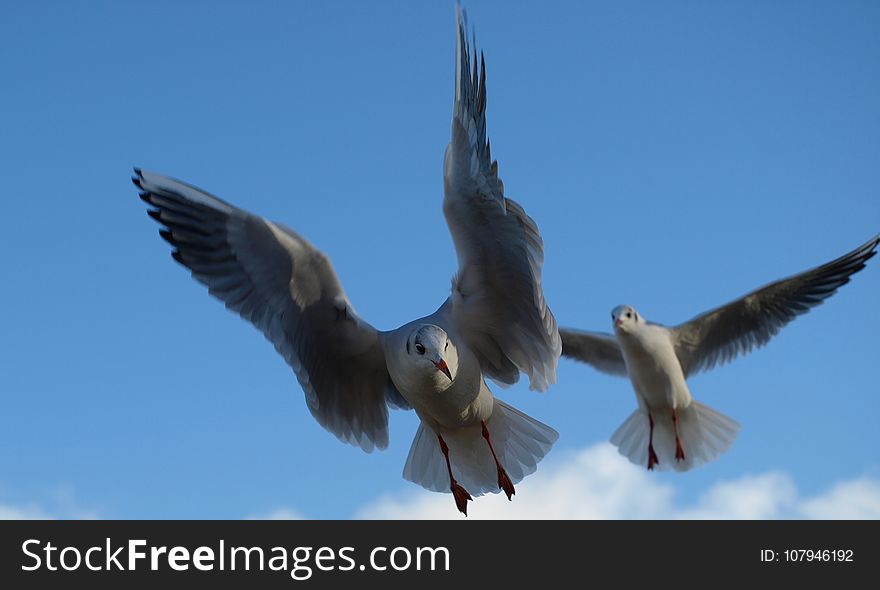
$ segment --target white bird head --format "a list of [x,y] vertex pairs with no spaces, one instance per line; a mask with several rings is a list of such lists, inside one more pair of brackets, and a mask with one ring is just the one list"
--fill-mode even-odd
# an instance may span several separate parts
[[424,375],[428,376],[436,384],[438,389],[445,389],[450,385],[457,375],[459,360],[457,349],[443,329],[433,324],[423,324],[411,333],[406,344],[407,355],[411,365]]
[[633,307],[626,305],[617,305],[611,312],[614,328],[616,332],[630,332],[638,325],[644,321]]

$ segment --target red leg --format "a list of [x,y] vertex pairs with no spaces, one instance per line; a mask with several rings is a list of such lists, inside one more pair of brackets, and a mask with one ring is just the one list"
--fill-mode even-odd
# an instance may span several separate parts
[[485,421],[481,421],[482,429],[482,435],[487,442],[496,464],[498,476],[498,485],[506,494],[509,500],[513,500],[511,496],[515,494],[515,489],[513,484],[502,465],[500,463],[495,452],[487,426]]
[[676,460],[681,461],[685,460],[685,454],[682,447],[679,437],[677,425],[677,414],[674,408],[672,411],[672,419],[674,428],[675,436],[676,451],[675,456]]
[[654,421],[649,411],[649,426],[650,428],[649,433],[648,456],[648,461],[647,470],[653,470],[654,466],[660,462],[657,456],[653,447],[653,441]]
[[453,476],[448,451],[448,447],[441,435],[437,434],[441,450],[445,458],[450,480],[450,489],[454,497],[457,508],[467,517],[467,502],[472,500],[470,494],[461,486],[457,482]]

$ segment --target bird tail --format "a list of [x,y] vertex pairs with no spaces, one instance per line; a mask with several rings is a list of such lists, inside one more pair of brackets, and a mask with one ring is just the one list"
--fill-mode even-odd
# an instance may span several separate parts
[[[654,415],[654,427],[653,446],[658,459],[655,469],[662,470],[686,471],[714,460],[729,448],[735,439],[740,426],[737,422],[705,405],[692,400],[689,406],[677,410],[679,436],[685,455],[685,460],[676,460],[675,455],[675,437],[673,423],[670,416],[662,416]],[[618,451],[636,465],[648,466],[648,446],[650,429],[648,415],[645,410],[637,409],[615,432],[611,438],[611,443],[618,447]]]
[[[558,438],[558,432],[496,398],[492,414],[486,424],[498,459],[514,484],[535,471],[539,462],[548,452]],[[440,432],[447,444],[453,476],[473,497],[500,491],[495,463],[488,445],[482,434],[482,426],[479,424],[451,431]],[[441,450],[436,431],[421,423],[413,441],[403,472],[403,477],[431,491],[450,492],[450,482],[445,459]]]

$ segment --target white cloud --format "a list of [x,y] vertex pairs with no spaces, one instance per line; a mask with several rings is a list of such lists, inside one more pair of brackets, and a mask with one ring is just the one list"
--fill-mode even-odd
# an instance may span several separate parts
[[73,491],[66,487],[62,487],[50,492],[45,502],[29,502],[25,504],[6,504],[0,503],[0,520],[38,520],[61,519],[73,520],[88,519],[97,519],[101,517],[97,511],[84,508],[77,503]]
[[[517,494],[512,498],[517,507],[512,511],[510,502],[501,493],[481,497],[469,505],[469,518],[484,519],[514,518],[519,519],[585,519],[650,518],[670,504],[674,493],[672,488],[648,477],[618,455],[613,446],[604,444],[557,459],[556,468],[541,470],[517,486]],[[398,496],[387,495],[366,507],[357,515],[361,518],[390,519],[424,518],[429,519],[458,518],[449,495],[413,490]]]
[[29,504],[21,506],[0,505],[0,520],[44,520],[49,519],[52,517],[44,512],[42,508],[34,504]]
[[[791,476],[781,472],[770,472],[717,483],[704,492],[692,506],[677,506],[673,485],[659,481],[645,470],[629,463],[610,444],[602,443],[558,459],[518,485],[513,507],[503,495],[497,494],[482,497],[469,504],[469,519],[767,519],[792,518],[835,519],[839,518],[872,519],[880,518],[880,480],[864,478],[839,483],[823,494],[811,498],[801,499]],[[362,509],[356,516],[367,519],[460,519],[449,495],[413,490],[380,498]]]
[[[469,519],[774,519],[787,518],[810,519],[880,519],[880,478],[866,476],[835,483],[826,490],[811,497],[801,497],[791,476],[779,470],[715,483],[689,504],[677,500],[675,486],[669,479],[663,480],[622,458],[611,444],[601,443],[577,452],[560,453],[535,474],[519,484],[511,504],[502,493],[484,496],[469,504]],[[450,496],[416,489],[413,485],[409,490],[382,496],[362,508],[355,516],[364,519],[461,519]],[[48,510],[40,504],[0,504],[0,520],[23,519],[95,519],[101,517],[96,511],[78,508],[68,494],[62,494],[51,503],[54,509]],[[275,520],[301,520],[307,517],[296,509],[280,506],[264,514],[250,515],[250,519]]]
[[880,481],[866,477],[836,484],[826,494],[803,502],[802,512],[806,518],[831,519],[880,519]]
[[681,508],[675,511],[672,517],[682,519],[771,519],[789,517],[796,517],[797,497],[797,490],[790,477],[780,472],[772,472],[755,476],[748,475],[732,481],[718,483],[702,494],[697,506]]
[[37,504],[29,503],[29,504],[17,506],[11,505],[0,505],[0,520],[55,520],[59,519],[68,520],[92,520],[99,519],[100,515],[96,511],[80,509],[58,513],[47,512],[44,508]]
[[303,520],[305,517],[297,511],[287,507],[279,507],[265,514],[252,516],[248,517],[248,520]]

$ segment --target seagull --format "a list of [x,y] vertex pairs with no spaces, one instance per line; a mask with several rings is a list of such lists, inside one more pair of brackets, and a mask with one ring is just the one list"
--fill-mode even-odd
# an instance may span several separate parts
[[686,380],[691,375],[721,365],[764,345],[786,325],[832,295],[875,254],[880,235],[851,252],[833,261],[789,278],[776,281],[726,305],[699,315],[687,322],[671,328],[648,321],[630,305],[619,305],[611,311],[614,335],[562,328],[563,355],[590,364],[601,372],[629,377],[636,394],[638,407],[611,437],[611,441],[626,458],[638,465],[647,465],[647,469],[670,469],[684,471],[713,460],[730,447],[739,429],[737,422],[692,399]]
[[452,280],[451,293],[435,312],[390,331],[379,331],[360,317],[350,302],[328,257],[291,228],[248,212],[184,182],[136,168],[133,181],[150,208],[147,214],[163,226],[160,235],[175,248],[171,255],[228,308],[258,328],[292,368],[304,392],[308,408],[319,424],[343,441],[369,452],[388,445],[388,407],[415,410],[420,420],[403,472],[404,478],[435,492],[452,492],[457,509],[467,516],[467,502],[484,493],[502,491],[512,500],[517,481],[532,473],[559,436],[556,431],[496,398],[485,382],[487,377],[505,386],[517,382],[520,370],[529,376],[531,389],[543,391],[556,380],[556,367],[563,348],[555,319],[545,301],[541,281],[543,242],[535,223],[518,203],[505,197],[487,136],[485,61],[467,44],[465,15],[458,8],[455,85],[451,139],[445,152],[443,210],[457,251],[458,269]]

